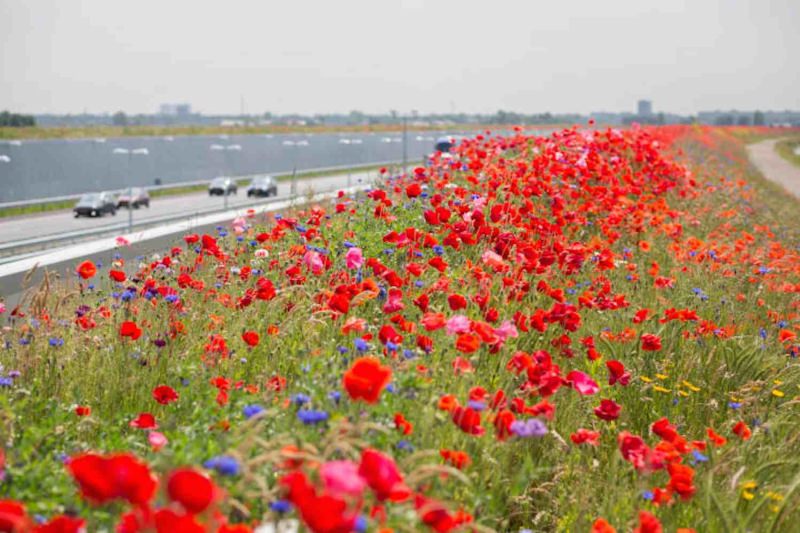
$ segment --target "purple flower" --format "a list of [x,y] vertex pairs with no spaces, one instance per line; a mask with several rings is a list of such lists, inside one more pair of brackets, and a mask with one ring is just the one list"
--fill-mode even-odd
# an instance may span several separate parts
[[537,418],[532,418],[524,421],[518,420],[513,422],[510,427],[511,432],[520,437],[526,438],[533,437],[541,437],[547,434],[548,430],[545,424]]

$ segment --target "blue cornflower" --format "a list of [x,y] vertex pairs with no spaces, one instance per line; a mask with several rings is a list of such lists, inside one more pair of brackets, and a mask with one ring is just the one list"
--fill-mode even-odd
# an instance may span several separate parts
[[232,476],[237,475],[240,470],[240,466],[237,460],[233,457],[225,455],[212,458],[204,463],[204,467],[208,469],[212,469],[223,475]]
[[706,462],[709,460],[708,457],[696,450],[692,451],[693,458],[693,462],[698,463]]
[[55,337],[53,337],[49,339],[49,345],[55,347],[59,347],[64,345],[64,340],[61,338]]
[[369,350],[369,344],[361,338],[356,338],[354,342],[355,348],[360,352],[364,352]]
[[435,245],[433,248],[433,250],[435,254],[440,256],[444,254],[444,250],[443,246],[439,245]]
[[311,425],[323,422],[328,420],[329,416],[328,412],[316,410],[302,409],[297,412],[297,418],[307,425]]
[[303,405],[310,402],[310,398],[308,395],[301,393],[296,393],[298,394],[294,394],[291,398],[292,403],[299,406],[299,405]]
[[249,419],[262,413],[265,411],[262,406],[257,404],[248,405],[243,408],[243,413],[246,419]]
[[289,501],[285,500],[277,500],[270,503],[269,507],[273,512],[280,513],[287,513],[292,509],[292,505]]

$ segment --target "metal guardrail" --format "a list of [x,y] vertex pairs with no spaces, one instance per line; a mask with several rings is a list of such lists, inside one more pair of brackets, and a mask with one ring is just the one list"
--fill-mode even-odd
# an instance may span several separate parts
[[[35,253],[40,253],[41,248],[57,243],[65,244],[103,235],[111,235],[120,231],[128,232],[128,222],[109,224],[94,228],[50,235],[29,239],[0,243],[0,254],[16,250],[21,252],[0,257],[0,264],[4,264]],[[137,229],[143,229],[173,222],[185,221],[204,216],[231,211],[246,209],[256,206],[280,202],[289,202],[306,197],[306,193],[297,193],[286,196],[267,198],[241,203],[233,206],[213,208],[199,211],[187,212],[144,219],[132,226]],[[342,187],[329,187],[322,190],[315,190],[314,194],[329,193]],[[39,251],[34,251],[37,246]]]
[[[345,165],[297,170],[296,174],[301,178],[303,174],[323,172],[335,173],[351,169],[356,170],[377,166],[402,164],[403,160],[395,160],[364,163],[353,165]],[[0,210],[8,208],[29,206],[62,201],[78,200],[84,193],[59,196],[0,203]],[[204,179],[151,186],[134,186],[144,188],[150,192],[154,191],[209,184],[210,179]],[[285,172],[273,173],[266,172],[258,174],[253,174],[230,176],[225,176],[238,180],[250,179],[257,176],[270,175],[277,178],[290,176],[296,172],[289,171]],[[125,188],[111,191],[112,194],[119,194],[129,189]]]

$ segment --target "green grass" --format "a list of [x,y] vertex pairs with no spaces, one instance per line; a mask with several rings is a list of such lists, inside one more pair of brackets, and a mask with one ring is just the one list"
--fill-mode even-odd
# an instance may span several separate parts
[[800,155],[797,151],[800,147],[800,137],[795,137],[776,142],[775,148],[778,154],[786,160],[796,166],[800,167]]

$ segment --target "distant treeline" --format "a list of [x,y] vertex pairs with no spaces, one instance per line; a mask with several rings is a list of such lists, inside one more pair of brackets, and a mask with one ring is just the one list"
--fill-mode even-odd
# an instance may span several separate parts
[[37,125],[34,116],[14,113],[7,111],[2,111],[0,114],[0,127],[29,127]]

